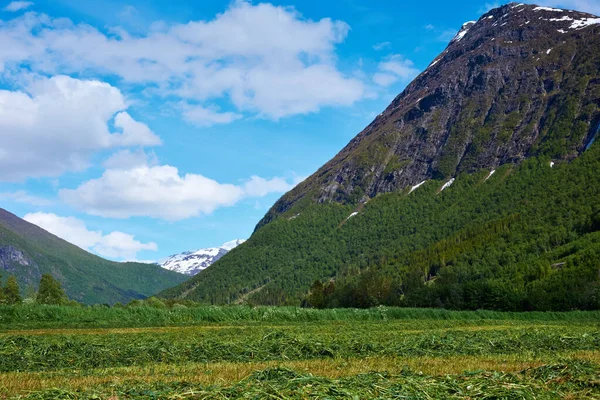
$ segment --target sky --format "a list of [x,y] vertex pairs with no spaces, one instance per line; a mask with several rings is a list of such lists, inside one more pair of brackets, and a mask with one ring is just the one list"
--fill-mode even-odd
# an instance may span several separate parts
[[[205,0],[103,0],[42,0],[0,2],[0,206],[87,250],[109,259],[151,261],[184,251],[216,246],[234,239],[246,239],[272,204],[284,193],[318,169],[352,139],[443,50],[465,21],[473,20],[500,3],[465,0],[458,3],[438,0],[399,3],[379,0],[308,0],[264,2]],[[539,0],[536,4],[576,9],[600,15],[600,0]]]

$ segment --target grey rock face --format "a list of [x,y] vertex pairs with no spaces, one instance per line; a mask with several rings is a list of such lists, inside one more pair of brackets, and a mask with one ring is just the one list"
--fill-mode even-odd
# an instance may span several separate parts
[[28,256],[26,254],[10,245],[0,245],[0,271],[4,271],[8,274],[15,274],[18,270],[22,276],[24,271],[26,271],[27,281],[32,282],[38,280],[41,276],[38,265]]

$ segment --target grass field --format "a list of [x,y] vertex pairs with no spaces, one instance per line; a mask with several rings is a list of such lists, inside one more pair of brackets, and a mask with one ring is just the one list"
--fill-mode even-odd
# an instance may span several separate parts
[[0,307],[0,398],[59,399],[100,399],[225,398],[271,399],[472,398],[600,398],[600,312],[590,312],[517,314],[492,312],[453,312],[449,311],[381,308],[369,310],[314,310],[287,308],[207,307],[172,309],[132,308]]

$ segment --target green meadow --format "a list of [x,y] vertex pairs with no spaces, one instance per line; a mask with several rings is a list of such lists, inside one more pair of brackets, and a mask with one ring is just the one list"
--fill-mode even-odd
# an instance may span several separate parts
[[473,312],[424,309],[376,308],[367,310],[345,309],[317,310],[313,309],[234,306],[228,307],[121,308],[50,306],[2,306],[0,310],[0,398],[49,399],[175,399],[187,398],[270,399],[473,398],[600,398],[600,312],[532,313]]

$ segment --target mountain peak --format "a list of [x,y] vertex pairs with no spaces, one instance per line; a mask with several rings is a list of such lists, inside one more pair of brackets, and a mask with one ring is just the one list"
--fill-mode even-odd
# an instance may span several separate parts
[[578,156],[593,138],[600,120],[600,79],[596,78],[600,61],[600,18],[588,13],[517,3],[511,3],[486,12],[478,20],[465,23],[443,52],[361,132],[331,160],[315,173],[282,197],[259,223],[257,229],[283,213],[297,213],[302,204],[336,202],[347,204],[363,203],[381,193],[399,191],[430,179],[448,180],[463,172],[471,172],[483,168],[493,169],[507,163],[516,164],[532,156],[544,155],[554,159],[571,159]]
[[229,241],[218,247],[198,249],[199,250],[184,252],[170,256],[163,260],[159,261],[159,265],[166,269],[192,276],[205,269],[211,265],[237,246],[245,242],[243,239],[237,239],[235,240]]

